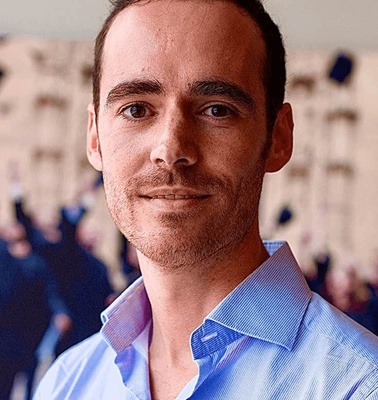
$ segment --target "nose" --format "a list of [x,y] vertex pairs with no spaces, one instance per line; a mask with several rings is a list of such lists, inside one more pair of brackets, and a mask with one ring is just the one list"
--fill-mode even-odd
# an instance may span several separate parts
[[195,141],[195,132],[190,121],[186,121],[184,116],[175,115],[164,121],[163,125],[158,133],[158,140],[154,145],[151,151],[150,156],[151,162],[160,168],[163,168],[169,170],[179,166],[190,166],[195,164],[198,159],[198,150]]

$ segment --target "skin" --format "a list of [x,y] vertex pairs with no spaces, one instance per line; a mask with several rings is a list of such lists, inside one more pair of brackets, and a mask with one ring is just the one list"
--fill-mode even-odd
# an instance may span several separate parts
[[120,229],[137,249],[145,286],[152,306],[153,328],[149,352],[150,386],[153,399],[168,399],[176,397],[188,381],[198,372],[188,344],[191,332],[202,323],[203,319],[219,302],[268,257],[260,238],[258,226],[258,206],[264,172],[276,172],[290,159],[292,148],[292,115],[290,105],[284,104],[279,112],[273,132],[272,145],[267,149],[266,99],[262,81],[265,53],[265,46],[259,30],[253,20],[232,3],[220,1],[211,2],[159,0],[132,6],[122,11],[115,20],[105,41],[99,110],[97,124],[93,106],[89,106],[88,138],[87,151],[89,160],[96,169],[103,171],[106,196],[111,215]]

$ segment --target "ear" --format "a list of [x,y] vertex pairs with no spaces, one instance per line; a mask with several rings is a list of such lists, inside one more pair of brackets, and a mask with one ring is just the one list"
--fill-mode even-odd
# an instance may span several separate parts
[[292,154],[293,146],[293,131],[294,127],[292,109],[290,104],[284,103],[278,112],[276,120],[273,129],[271,146],[265,170],[267,172],[276,172],[283,168],[290,159]]
[[92,103],[87,107],[88,113],[87,138],[87,156],[89,161],[94,168],[99,171],[102,171],[102,157],[100,145],[96,120],[96,116],[93,104]]

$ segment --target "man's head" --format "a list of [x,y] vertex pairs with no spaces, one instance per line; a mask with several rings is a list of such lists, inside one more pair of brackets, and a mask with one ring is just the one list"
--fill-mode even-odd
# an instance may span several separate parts
[[278,171],[291,156],[292,132],[291,107],[280,100],[274,123],[268,124],[268,100],[265,83],[267,51],[263,33],[253,17],[233,1],[167,0],[139,1],[125,8],[113,19],[101,51],[101,74],[97,112],[93,103],[89,108],[88,141],[88,156],[93,166],[104,173],[104,183],[109,209],[118,227],[142,253],[160,265],[171,266],[197,265],[201,260],[219,258],[230,254],[231,248],[249,245],[259,240],[257,214],[264,172]]
[[[277,26],[272,20],[270,16],[265,10],[260,0],[198,0],[209,3],[216,1],[229,1],[234,3],[249,13],[259,27],[265,42],[266,50],[266,55],[263,78],[265,90],[267,98],[267,121],[269,128],[273,127],[278,111],[283,103],[285,94],[286,72],[285,51],[281,35]],[[124,9],[138,3],[144,4],[152,0],[112,0],[113,8],[109,15],[105,21],[101,30],[97,37],[95,44],[95,50],[93,74],[93,102],[96,114],[98,114],[100,95],[100,85],[102,73],[102,59],[103,49],[106,37],[112,23],[119,13]]]

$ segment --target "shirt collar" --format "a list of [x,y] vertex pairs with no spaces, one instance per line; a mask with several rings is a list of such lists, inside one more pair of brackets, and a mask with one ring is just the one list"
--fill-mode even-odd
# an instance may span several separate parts
[[[205,319],[203,326],[194,332],[192,336],[192,345],[198,336],[198,343],[206,343],[203,337],[213,334],[206,331],[206,323],[212,325],[216,323],[234,332],[229,338],[245,335],[257,338],[283,346],[289,349],[293,346],[299,326],[311,297],[311,293],[287,243],[283,242],[264,242],[265,246],[270,256],[266,261],[233,290]],[[125,349],[141,334],[151,319],[151,307],[141,278],[139,278],[104,311],[101,316],[104,324],[102,334],[106,340],[114,349],[118,353]]]
[[274,343],[291,349],[296,338],[298,330],[312,295],[303,275],[287,243],[283,242],[264,242],[265,246],[270,256],[266,261],[234,289],[209,315],[206,319],[217,323],[238,333]]
[[128,288],[100,315],[104,325],[101,330],[102,335],[114,350],[118,353],[124,350],[142,333],[151,319],[151,309],[149,300],[141,277]]

